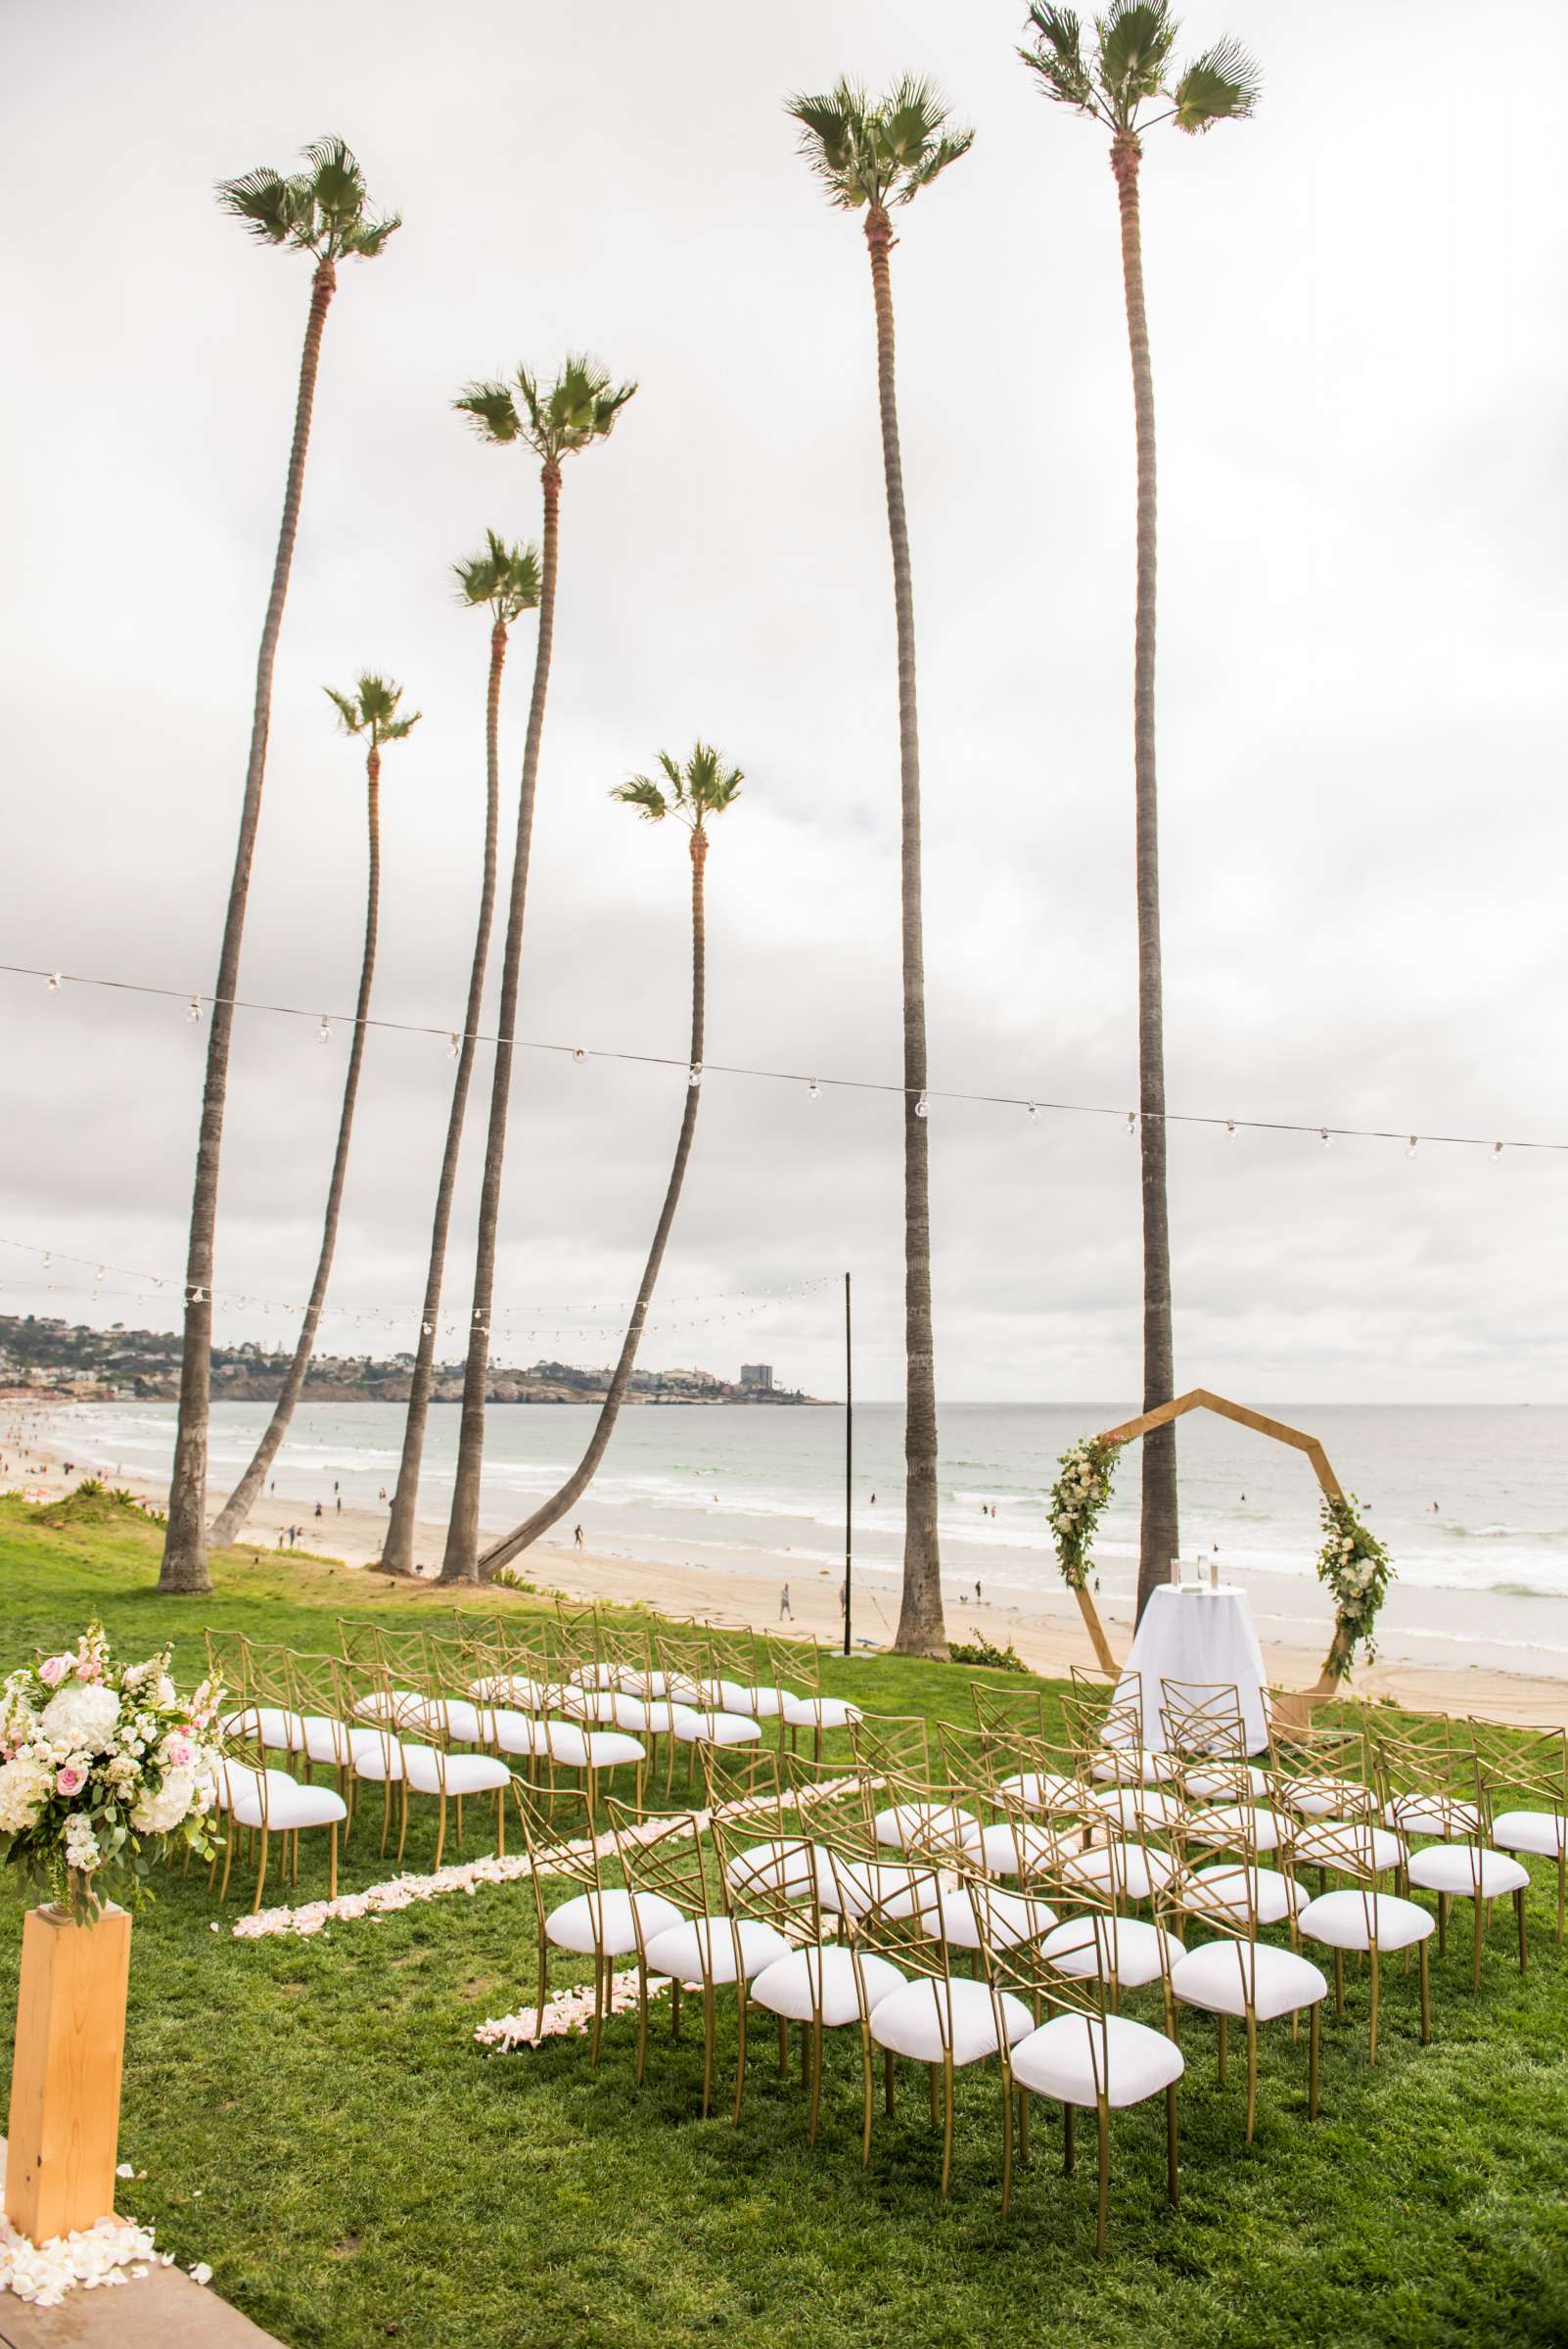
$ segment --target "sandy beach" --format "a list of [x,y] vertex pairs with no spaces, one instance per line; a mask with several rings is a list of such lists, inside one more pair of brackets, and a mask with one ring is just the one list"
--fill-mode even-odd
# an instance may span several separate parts
[[[791,1628],[836,1646],[844,1635],[837,1575],[825,1568],[803,1574],[799,1559],[778,1558],[764,1572],[612,1556],[576,1546],[570,1540],[539,1542],[519,1567],[536,1589],[585,1600],[643,1604],[675,1617],[695,1617],[775,1633],[781,1629],[781,1591],[788,1585]],[[1361,1666],[1349,1685],[1352,1694],[1392,1701],[1413,1710],[1530,1724],[1568,1726],[1568,1681],[1463,1665],[1441,1669],[1403,1661]],[[1093,1668],[1092,1648],[1068,1592],[1051,1590],[1035,1606],[965,1600],[947,1605],[948,1637],[1011,1645],[1028,1667],[1058,1677],[1075,1665]],[[334,1506],[271,1494],[258,1502],[247,1529],[247,1542],[259,1549],[279,1550],[294,1525],[300,1550],[332,1558],[350,1568],[372,1571],[379,1556],[387,1512],[350,1505]],[[12,1405],[0,1487],[38,1499],[60,1497],[84,1472],[59,1450],[47,1408]],[[855,1648],[865,1653],[891,1645],[892,1611],[886,1589],[868,1583],[857,1594],[854,1619]],[[1323,1651],[1264,1640],[1263,1651],[1271,1682],[1298,1689],[1316,1681]],[[420,1520],[415,1552],[434,1589],[445,1534],[439,1521]],[[167,1497],[161,1481],[123,1471],[113,1480],[154,1506]],[[1131,1623],[1113,1610],[1105,1618],[1112,1650],[1121,1657],[1130,1642]],[[209,1496],[215,1509],[224,1496],[215,1490]]]

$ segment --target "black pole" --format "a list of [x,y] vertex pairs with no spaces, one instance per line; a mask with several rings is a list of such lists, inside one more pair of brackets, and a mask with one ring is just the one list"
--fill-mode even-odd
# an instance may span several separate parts
[[846,1390],[845,1459],[846,1489],[844,1614],[844,1652],[847,1657],[852,1652],[853,1546],[853,1365],[851,1274],[845,1271],[845,1345]]

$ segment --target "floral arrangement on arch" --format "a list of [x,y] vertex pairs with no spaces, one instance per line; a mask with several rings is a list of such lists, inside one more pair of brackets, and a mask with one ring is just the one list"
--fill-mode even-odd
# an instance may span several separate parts
[[1325,1497],[1320,1512],[1325,1539],[1314,1564],[1317,1575],[1333,1593],[1336,1609],[1336,1625],[1331,1656],[1339,1673],[1348,1668],[1358,1643],[1363,1646],[1368,1663],[1376,1657],[1374,1627],[1394,1571],[1385,1546],[1360,1520],[1356,1496]]
[[116,1663],[102,1626],[94,1622],[72,1649],[50,1655],[10,1674],[0,1690],[0,1838],[4,1861],[68,1903],[75,1922],[90,1922],[102,1905],[97,1880],[112,1875],[133,1904],[147,1897],[151,1863],[178,1841],[205,1859],[214,1850],[209,1817],[219,1749],[211,1733],[222,1689],[210,1681],[183,1698],[169,1676],[170,1649],[136,1664]]
[[1094,1531],[1111,1495],[1112,1467],[1121,1446],[1103,1438],[1083,1438],[1060,1456],[1057,1478],[1051,1489],[1047,1512],[1061,1574],[1070,1589],[1083,1592],[1087,1583]]

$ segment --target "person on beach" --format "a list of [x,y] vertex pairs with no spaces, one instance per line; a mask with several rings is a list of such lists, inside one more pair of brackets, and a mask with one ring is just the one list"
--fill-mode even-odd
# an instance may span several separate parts
[[314,1505],[314,1515],[317,1520],[323,1518],[323,1507],[319,1499]]
[[793,1613],[790,1596],[789,1587],[786,1582],[781,1588],[779,1613],[779,1621],[787,1619],[793,1621]]
[[581,1524],[577,1523],[574,1528],[574,1547],[579,1550],[583,1547],[583,1530]]
[[337,1495],[336,1507],[338,1513],[342,1513],[343,1507],[341,1493]]
[[976,1602],[981,1604],[982,1598],[982,1586],[980,1580],[976,1579],[975,1591]]

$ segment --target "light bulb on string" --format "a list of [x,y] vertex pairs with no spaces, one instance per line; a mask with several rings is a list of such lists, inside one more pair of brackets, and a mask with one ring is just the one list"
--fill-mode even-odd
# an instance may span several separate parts
[[1332,1135],[1327,1128],[1319,1128],[1318,1136],[1321,1147],[1326,1150],[1332,1146]]
[[1038,1122],[1038,1109],[1035,1101],[1031,1100],[1026,1104],[1026,1119],[1032,1125]]
[[460,1042],[458,1034],[454,1032],[449,1036],[448,1044],[448,1057],[455,1060],[459,1055]]
[[699,1062],[692,1062],[688,1074],[688,1085],[694,1088],[701,1085],[703,1079],[703,1065]]
[[580,1065],[585,1062],[587,1055],[584,1048],[577,1047],[573,1050],[572,1058],[576,1064]]
[[1493,1145],[1489,1157],[1489,1163],[1496,1165],[1503,1154],[1504,1144],[1499,1139]]
[[43,1257],[43,1268],[47,1270],[52,1267],[52,1254],[46,1251]]
[[1127,1114],[1127,1121],[1126,1128],[1127,1133],[1130,1136],[1135,1132],[1136,1123],[1136,1113],[1130,1110]]
[[319,1041],[324,1043],[330,1039],[331,1026],[330,1018],[326,1015],[322,1015],[317,1033]]
[[1406,1155],[1408,1160],[1415,1160],[1418,1150],[1418,1137],[1412,1133],[1407,1140],[1406,1151]]
[[1227,1136],[1233,1138],[1236,1132],[1236,1127],[1234,1119],[1226,1119],[1225,1124],[1225,1131]]
[[47,981],[47,991],[58,992],[62,987],[62,975],[58,970],[50,974]]
[[929,1118],[930,1110],[929,1098],[927,1093],[922,1091],[914,1105],[914,1114],[918,1117],[924,1119]]
[[820,1086],[817,1079],[813,1078],[808,1082],[808,1098],[814,1102],[820,1098]]
[[192,1024],[201,1024],[203,1013],[200,997],[193,994],[188,1003],[186,1015],[188,1022]]

